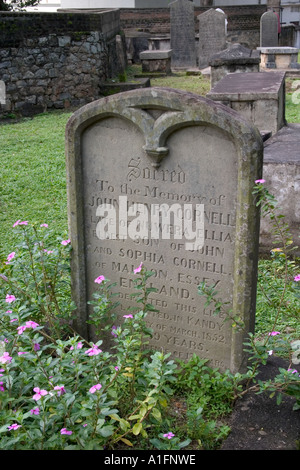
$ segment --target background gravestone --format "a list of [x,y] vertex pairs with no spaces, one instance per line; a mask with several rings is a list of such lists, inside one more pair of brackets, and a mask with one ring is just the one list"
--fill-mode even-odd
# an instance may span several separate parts
[[226,48],[226,15],[219,11],[210,8],[209,10],[201,14],[197,18],[199,21],[199,39],[198,62],[199,69],[208,67],[210,58],[214,54]]
[[[142,261],[147,270],[153,270],[152,286],[159,289],[148,298],[158,312],[148,312],[147,321],[154,332],[150,345],[185,361],[194,354],[208,359],[211,365],[223,369],[239,370],[244,360],[243,348],[244,334],[232,329],[222,313],[215,316],[211,307],[205,307],[205,299],[198,295],[198,285],[204,281],[209,286],[216,285],[218,296],[243,318],[247,332],[253,329],[254,321],[259,229],[259,216],[252,193],[254,180],[261,177],[262,165],[262,141],[257,129],[233,110],[197,95],[163,88],[153,88],[127,92],[96,101],[76,111],[67,123],[66,138],[69,230],[72,246],[72,288],[77,310],[77,327],[84,336],[94,341],[94,332],[86,323],[89,313],[87,303],[98,288],[94,281],[100,274],[117,283],[115,289],[122,304],[119,308],[119,325],[128,307],[136,306],[130,296],[133,290],[134,270]],[[115,239],[99,239],[99,207],[106,202],[120,211],[121,199],[126,196],[130,211],[137,203],[151,211],[153,204],[173,206],[182,211],[190,203],[195,222],[198,207],[204,207],[204,245],[192,250],[186,247],[187,237],[178,237],[172,232],[169,239],[160,236],[156,239],[144,233],[136,239],[124,235],[124,228],[130,230],[133,219],[129,214],[127,223],[117,226]],[[171,226],[176,229],[175,214]]]
[[195,29],[194,16],[194,4],[188,0],[177,0],[170,4],[170,37],[172,53],[172,57],[171,61],[172,67],[183,68],[196,67]]
[[262,16],[260,22],[260,47],[278,47],[278,18],[276,14],[272,11],[266,11]]

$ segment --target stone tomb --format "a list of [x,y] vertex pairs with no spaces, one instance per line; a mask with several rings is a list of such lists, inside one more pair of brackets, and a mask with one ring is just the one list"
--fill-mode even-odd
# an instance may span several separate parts
[[271,132],[274,134],[285,125],[285,72],[264,72],[232,73],[227,75],[214,86],[206,96],[211,99],[226,105],[238,112],[255,125],[259,129],[261,133]]
[[211,69],[211,89],[223,78],[228,74],[231,73],[259,72],[260,66],[260,52],[256,50],[252,50],[245,47],[240,44],[233,44],[226,49],[215,54],[211,58],[209,62]]
[[171,60],[172,50],[148,50],[140,52],[140,58],[142,65],[142,73],[150,73],[161,72],[167,74],[171,74]]
[[300,65],[298,62],[298,55],[299,49],[294,47],[283,47],[263,47],[257,48],[261,55],[261,69],[279,69],[283,70],[294,69],[300,69]]
[[[94,281],[100,274],[117,283],[115,289],[122,304],[119,308],[119,324],[123,322],[128,307],[136,305],[129,296],[133,289],[134,270],[142,262],[148,270],[153,270],[152,286],[159,290],[148,298],[159,312],[148,312],[147,321],[154,333],[150,345],[183,360],[189,359],[194,353],[203,358],[207,358],[212,366],[235,371],[240,369],[244,360],[243,349],[244,333],[232,330],[223,314],[214,317],[212,308],[204,308],[205,299],[198,295],[197,286],[204,280],[208,286],[216,285],[218,296],[243,318],[247,332],[253,329],[254,321],[259,228],[259,215],[252,196],[253,182],[261,177],[263,144],[258,131],[233,110],[196,95],[171,89],[152,88],[126,92],[93,102],[76,111],[68,122],[66,130],[66,149],[69,231],[72,247],[72,288],[77,310],[77,327],[83,336],[95,341],[92,328],[86,323],[91,306],[87,304],[98,286]],[[103,209],[106,202],[113,210],[104,214]],[[192,230],[186,230],[189,220],[193,225]],[[155,209],[160,219],[154,219]]]

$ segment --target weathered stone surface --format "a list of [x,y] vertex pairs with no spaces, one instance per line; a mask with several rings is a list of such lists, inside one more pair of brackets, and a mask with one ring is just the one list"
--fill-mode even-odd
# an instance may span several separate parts
[[[42,112],[49,108],[60,108],[81,105],[101,97],[99,83],[124,71],[125,61],[120,60],[122,53],[122,43],[125,51],[125,43],[118,41],[120,30],[119,11],[110,10],[91,14],[87,12],[79,14],[45,13],[30,13],[0,12],[0,80],[4,81],[5,85],[16,83],[17,91],[7,88],[7,99],[5,105],[1,106],[0,114],[15,112],[26,115]],[[60,97],[64,95],[68,94],[67,98]],[[45,87],[38,91],[37,87]],[[38,94],[38,99],[32,97]]]
[[[118,284],[115,288],[122,306],[119,310],[119,322],[132,304],[130,294],[133,290],[134,270],[142,261],[146,268],[155,271],[151,284],[159,290],[148,299],[159,312],[148,312],[148,323],[155,331],[150,345],[185,361],[195,353],[209,360],[212,366],[235,371],[241,368],[244,360],[243,347],[244,333],[231,329],[223,314],[214,317],[211,307],[205,308],[204,299],[197,294],[197,286],[204,280],[209,287],[215,284],[219,299],[229,302],[229,307],[245,321],[246,331],[252,330],[254,323],[257,260],[259,229],[259,216],[252,194],[254,180],[261,177],[262,165],[262,141],[258,131],[234,111],[197,95],[163,88],[151,88],[127,92],[91,103],[75,112],[67,124],[66,141],[69,229],[72,246],[72,287],[77,308],[77,322],[82,334],[92,340],[95,335],[86,323],[89,313],[87,304],[96,289],[95,278],[102,275]],[[170,237],[152,237],[152,227],[141,224],[139,237],[131,237],[137,208],[134,204],[139,204],[138,209],[150,214],[154,204],[179,211],[179,220],[172,219]],[[196,224],[199,211],[204,208],[204,245],[187,249],[188,235],[177,232],[185,215],[187,203]],[[115,238],[101,239],[99,209],[105,203],[111,204],[120,215],[124,197],[132,214],[107,227],[116,229]],[[165,226],[162,218],[160,229]]]
[[171,48],[173,51],[171,60],[172,62],[172,67],[180,68],[196,67],[195,27],[194,22],[194,4],[187,0],[177,0],[170,4],[170,36]]

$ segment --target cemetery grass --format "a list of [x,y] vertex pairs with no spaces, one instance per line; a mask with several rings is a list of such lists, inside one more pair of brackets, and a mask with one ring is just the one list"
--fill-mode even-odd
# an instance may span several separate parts
[[[0,160],[1,166],[0,211],[1,262],[4,262],[8,254],[13,250],[15,243],[12,226],[16,220],[29,220],[30,222],[47,223],[52,230],[54,240],[56,236],[67,237],[67,214],[65,160],[64,155],[64,133],[66,123],[72,112],[55,111],[31,118],[5,122],[0,124]],[[227,420],[232,410],[232,390],[225,376],[221,376],[216,370],[209,378],[210,383],[203,381],[206,388],[215,393],[203,395],[203,389],[188,395],[182,392],[191,385],[195,371],[202,367],[192,361],[182,382],[171,402],[167,418],[160,431],[165,432],[168,426],[173,425],[176,434],[184,440],[187,432],[194,438],[189,448],[200,448],[211,449],[218,448],[229,432]],[[260,259],[259,264],[261,272],[260,283],[262,289],[258,291],[256,330],[258,336],[266,334],[272,328],[275,313],[274,306],[269,304],[268,297],[264,293],[280,291],[280,283],[283,277],[280,269],[274,265],[274,259]],[[181,71],[169,77],[163,77],[151,80],[151,85],[181,89],[204,95],[209,90],[209,79],[197,76],[187,76]],[[298,307],[292,289],[286,291],[286,301],[277,328],[283,332],[291,334],[296,339],[300,337],[300,326],[294,314]],[[292,102],[291,91],[287,93],[287,122],[300,122],[299,107]],[[197,434],[192,434],[203,408],[209,400],[211,407]],[[289,266],[291,279],[295,271],[295,267],[299,265],[298,260],[291,259]],[[212,381],[215,385],[215,390],[211,385]],[[199,402],[205,405],[199,407]]]

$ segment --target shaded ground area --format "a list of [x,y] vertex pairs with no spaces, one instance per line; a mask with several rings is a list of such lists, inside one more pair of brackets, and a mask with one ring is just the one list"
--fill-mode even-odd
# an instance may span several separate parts
[[[221,450],[300,450],[300,410],[293,411],[293,406],[295,402],[295,398],[284,395],[281,405],[276,405],[276,396],[269,398],[270,393],[265,392],[259,395],[250,392],[241,399],[236,402],[233,412],[229,420],[228,424],[231,428],[231,433],[223,443]],[[262,367],[258,379],[265,381],[274,377],[278,372],[278,367],[288,368],[288,362],[280,358],[270,357],[267,364]],[[297,366],[298,371],[300,370],[300,366]]]

